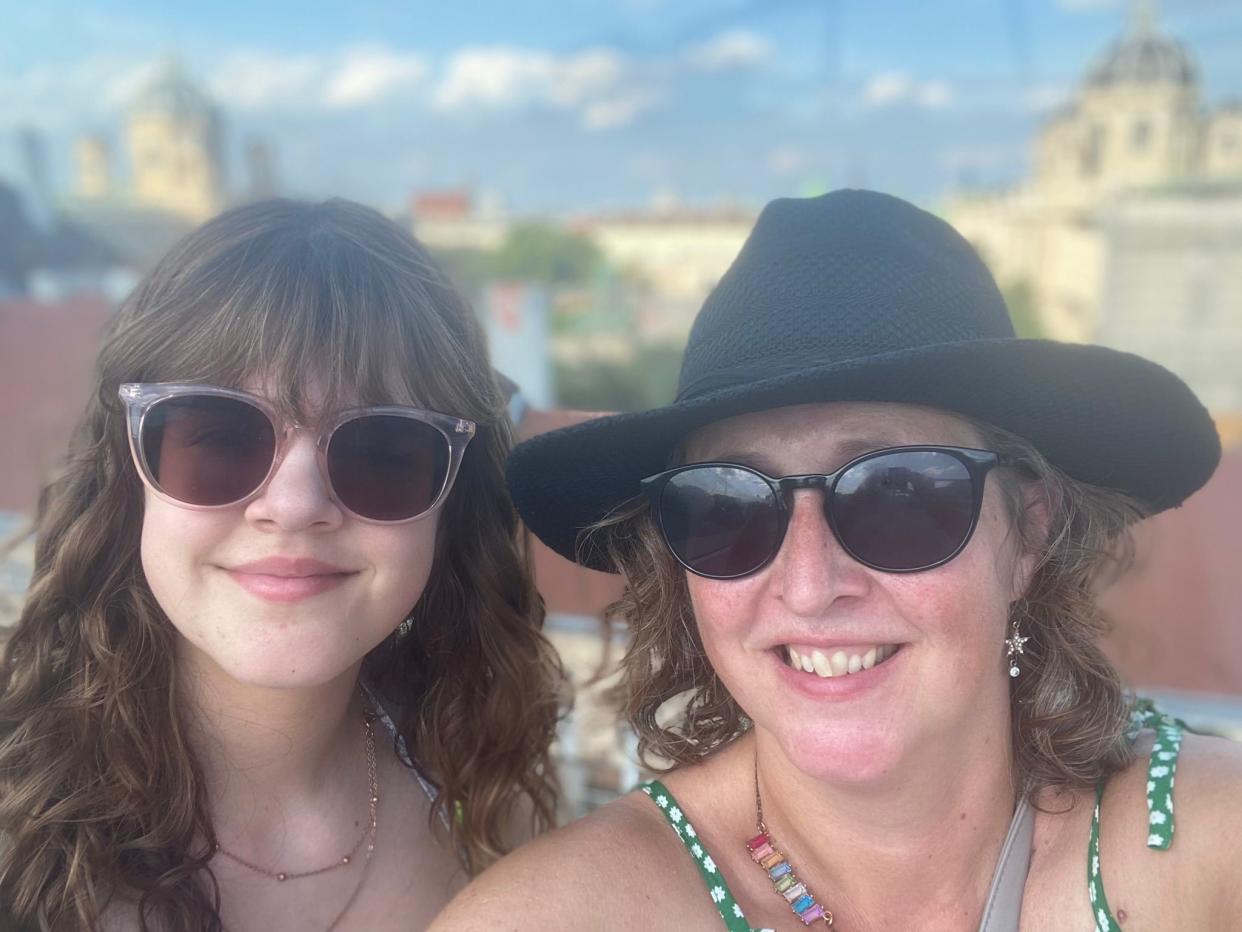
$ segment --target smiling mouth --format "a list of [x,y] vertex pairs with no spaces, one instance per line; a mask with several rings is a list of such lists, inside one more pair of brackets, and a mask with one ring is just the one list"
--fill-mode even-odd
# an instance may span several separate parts
[[870,669],[885,662],[899,650],[900,644],[860,645],[846,649],[826,650],[809,647],[800,648],[794,645],[784,645],[775,649],[789,668],[824,678],[846,676]]

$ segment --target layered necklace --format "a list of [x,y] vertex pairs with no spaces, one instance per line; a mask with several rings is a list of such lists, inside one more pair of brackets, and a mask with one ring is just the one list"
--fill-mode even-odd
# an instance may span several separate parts
[[745,843],[751,859],[765,870],[777,894],[783,897],[799,920],[807,926],[820,922],[827,926],[833,926],[833,913],[818,903],[803,881],[799,879],[793,867],[787,858],[779,849],[765,823],[758,774],[758,762],[756,753],[754,772],[757,835]]
[[361,853],[363,860],[363,866],[356,885],[343,906],[328,926],[326,932],[333,932],[358,897],[366,878],[375,847],[379,798],[376,750],[374,731],[374,715],[369,710],[364,712],[365,753],[368,777],[368,824],[352,847],[338,859],[329,864],[308,870],[292,871],[270,869],[254,863],[216,843],[213,851],[254,872],[280,883],[316,876],[353,864]]

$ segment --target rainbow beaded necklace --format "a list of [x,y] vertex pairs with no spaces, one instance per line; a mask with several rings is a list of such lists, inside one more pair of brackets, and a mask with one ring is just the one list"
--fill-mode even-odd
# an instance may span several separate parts
[[797,876],[790,862],[778,849],[764,821],[761,795],[759,785],[756,753],[754,773],[757,823],[758,834],[746,843],[751,859],[766,871],[777,893],[783,897],[803,924],[809,926],[816,922],[822,922],[827,926],[833,926],[833,914],[817,902],[804,883]]

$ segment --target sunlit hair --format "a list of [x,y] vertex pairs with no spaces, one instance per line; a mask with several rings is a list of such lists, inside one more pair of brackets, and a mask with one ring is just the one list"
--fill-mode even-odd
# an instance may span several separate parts
[[[1026,595],[1012,606],[1011,615],[1028,638],[1019,677],[1010,681],[1014,765],[1022,786],[1033,800],[1043,787],[1088,788],[1129,761],[1128,705],[1117,676],[1097,645],[1108,624],[1095,600],[1100,584],[1122,572],[1133,558],[1129,528],[1143,513],[1138,505],[1120,493],[1075,481],[1050,464],[1029,442],[997,428],[968,421],[980,438],[980,446],[1003,454],[1014,466],[995,471],[1017,545],[1041,555]],[[603,548],[628,583],[620,599],[609,608],[609,620],[626,625],[631,639],[613,696],[638,736],[640,757],[655,770],[699,762],[745,733],[752,725],[710,664],[700,638],[686,584],[686,573],[671,555],[645,500],[632,500],[586,531],[592,546]],[[1047,535],[1027,505],[1033,484],[1041,490],[1048,507]],[[997,670],[1002,670],[1004,647],[997,641]]]
[[459,857],[472,873],[501,854],[516,820],[528,814],[536,831],[553,819],[555,798],[547,754],[560,704],[561,668],[542,632],[543,614],[503,482],[503,463],[513,439],[505,402],[490,367],[482,327],[421,245],[378,213],[347,201],[307,204],[277,200],[240,208],[207,223],[174,248],[137,288],[106,329],[91,398],[63,468],[39,497],[33,582],[0,664],[0,900],[21,924],[44,929],[93,928],[111,896],[134,902],[147,929],[219,930],[219,893],[208,862],[215,838],[175,679],[175,632],[150,592],[139,561],[144,491],[127,447],[125,417],[116,392],[121,382],[200,381],[234,388],[261,379],[290,416],[302,412],[307,373],[315,373],[325,409],[408,400],[479,424],[442,513],[431,579],[405,624],[365,658],[362,677],[399,712],[398,726],[420,768],[440,791],[431,815],[433,826],[446,816]]

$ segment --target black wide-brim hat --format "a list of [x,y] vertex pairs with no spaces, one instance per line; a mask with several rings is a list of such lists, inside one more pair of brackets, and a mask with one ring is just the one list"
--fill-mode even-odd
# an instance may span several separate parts
[[614,570],[600,550],[579,539],[581,532],[639,493],[641,479],[669,467],[672,451],[687,434],[706,424],[743,413],[811,402],[874,401],[923,405],[954,412],[1003,428],[1032,442],[1049,461],[1077,480],[1130,494],[1153,513],[1178,505],[1207,481],[1220,459],[1220,442],[1209,414],[1181,378],[1147,359],[1097,346],[1017,338],[997,284],[971,246],[946,222],[895,197],[868,191],[844,190],[809,199],[779,199],[766,206],[736,260],[707,299],[690,332],[675,402],[663,408],[599,418],[535,437],[514,449],[507,472],[512,497],[527,526],[555,552],[595,569]]

